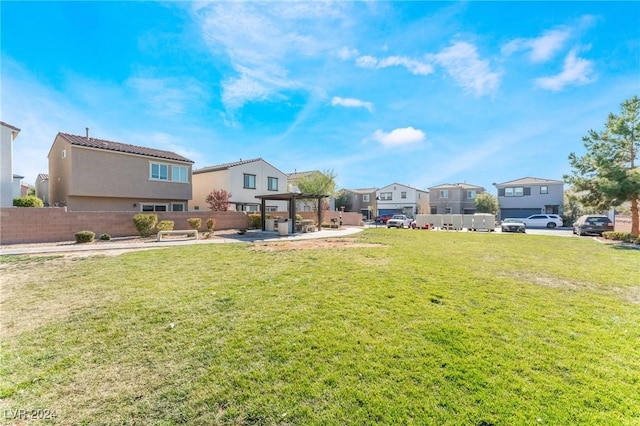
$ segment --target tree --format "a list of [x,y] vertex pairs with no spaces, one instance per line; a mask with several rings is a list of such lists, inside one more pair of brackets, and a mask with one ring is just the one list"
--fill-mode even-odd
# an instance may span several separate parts
[[610,114],[602,132],[590,130],[583,140],[587,153],[580,157],[573,153],[568,155],[573,174],[564,176],[565,181],[571,185],[581,204],[600,210],[606,210],[613,206],[618,206],[629,201],[632,223],[631,233],[636,236],[640,235],[639,228],[640,171],[639,157],[640,149],[640,98],[636,95],[622,103],[620,115]]
[[475,201],[476,211],[479,213],[489,213],[495,215],[497,214],[499,206],[498,201],[494,196],[488,193],[481,193],[476,195]]
[[351,211],[352,207],[352,203],[349,196],[349,192],[346,190],[342,190],[337,193],[335,197],[335,206],[337,209],[344,208],[344,211]]
[[205,198],[205,202],[210,206],[211,211],[228,211],[230,202],[229,200],[232,194],[223,189],[218,190],[214,190]]
[[[324,171],[311,173],[299,179],[297,185],[301,192],[310,194],[334,196],[336,185],[337,174],[332,170],[326,170]],[[317,207],[313,202],[310,207],[315,211]]]

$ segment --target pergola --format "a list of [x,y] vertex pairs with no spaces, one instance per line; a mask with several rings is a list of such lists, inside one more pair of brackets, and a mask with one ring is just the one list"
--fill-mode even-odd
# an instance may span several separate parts
[[292,233],[295,233],[296,201],[300,199],[313,199],[317,200],[317,226],[319,231],[321,230],[322,218],[322,199],[330,196],[322,194],[300,193],[291,192],[287,193],[260,195],[255,197],[261,200],[261,226],[263,231],[267,230],[265,226],[266,222],[266,214],[265,209],[267,200],[276,201],[288,201],[289,220],[293,222]]

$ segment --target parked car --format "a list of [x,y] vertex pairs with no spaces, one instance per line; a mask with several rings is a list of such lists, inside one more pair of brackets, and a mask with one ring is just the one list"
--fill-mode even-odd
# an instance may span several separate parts
[[385,224],[392,216],[393,215],[380,215],[375,218],[375,222],[381,223]]
[[573,233],[581,236],[588,234],[602,235],[603,232],[614,230],[614,223],[605,215],[583,215],[573,224]]
[[552,229],[554,228],[563,226],[563,222],[559,215],[552,214],[536,214],[523,219],[522,220],[526,227],[544,227]]
[[501,223],[501,232],[508,232],[525,233],[526,226],[522,219],[512,218],[505,218]]
[[413,222],[413,219],[409,218],[405,215],[401,214],[396,214],[398,215],[394,215],[386,222],[387,228],[395,227],[398,228],[403,228],[405,227],[410,228]]

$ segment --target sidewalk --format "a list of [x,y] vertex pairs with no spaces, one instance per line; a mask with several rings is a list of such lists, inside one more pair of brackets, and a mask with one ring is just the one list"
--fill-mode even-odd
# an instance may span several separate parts
[[134,250],[171,247],[176,246],[200,244],[242,243],[290,241],[325,238],[343,237],[361,232],[364,228],[356,227],[344,227],[340,229],[323,229],[319,231],[307,233],[299,233],[280,237],[277,232],[256,230],[248,230],[245,234],[231,233],[221,233],[209,239],[170,239],[163,241],[124,242],[114,241],[103,242],[97,241],[93,243],[79,244],[73,242],[14,245],[0,246],[0,256],[7,255],[18,255],[64,253],[116,250]]

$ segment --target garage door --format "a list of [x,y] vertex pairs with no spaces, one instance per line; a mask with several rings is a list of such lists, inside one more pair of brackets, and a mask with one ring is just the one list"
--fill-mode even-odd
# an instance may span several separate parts
[[500,219],[509,218],[525,218],[532,215],[541,213],[541,208],[506,208],[500,210]]

